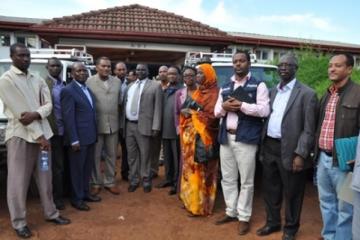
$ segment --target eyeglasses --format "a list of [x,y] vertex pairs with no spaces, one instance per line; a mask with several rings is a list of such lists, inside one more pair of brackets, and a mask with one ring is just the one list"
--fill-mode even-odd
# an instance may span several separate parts
[[183,78],[191,78],[195,76],[194,74],[190,74],[186,75],[183,75]]
[[279,69],[280,68],[290,68],[295,66],[295,64],[287,63],[282,63],[277,65]]

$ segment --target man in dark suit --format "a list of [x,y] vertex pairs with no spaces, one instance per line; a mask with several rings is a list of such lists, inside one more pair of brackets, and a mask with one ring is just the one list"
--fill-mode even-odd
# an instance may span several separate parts
[[161,86],[158,82],[152,81],[148,78],[148,67],[144,64],[138,64],[136,68],[136,72],[138,79],[129,86],[126,91],[123,108],[124,114],[122,114],[122,125],[126,132],[126,143],[128,155],[128,161],[130,169],[129,176],[129,192],[134,192],[142,181],[144,192],[148,193],[152,190],[151,171],[151,161],[150,152],[151,138],[159,135],[161,127],[162,109],[162,98],[163,96]]
[[71,176],[72,194],[71,205],[78,210],[87,211],[91,208],[84,201],[93,202],[97,202],[101,200],[101,197],[89,195],[89,184],[91,172],[94,164],[95,144],[97,135],[96,126],[95,99],[91,91],[85,85],[88,75],[87,70],[83,63],[77,62],[72,65],[72,73],[73,81],[64,88],[61,93],[61,106],[65,129],[67,143],[71,146],[69,152],[70,172]]
[[55,205],[57,209],[61,210],[65,209],[63,198],[64,180],[64,162],[65,152],[63,136],[64,134],[64,125],[62,120],[61,109],[60,94],[65,85],[61,77],[61,73],[63,68],[62,64],[59,59],[54,57],[49,59],[46,67],[48,71],[48,75],[45,79],[50,91],[52,98],[53,108],[51,113],[47,118],[54,134],[50,139],[51,143],[52,173],[53,195]]
[[263,190],[266,212],[266,225],[257,230],[257,235],[264,236],[281,229],[281,205],[284,192],[285,210],[285,224],[283,228],[282,240],[290,240],[295,239],[295,235],[299,228],[301,211],[303,200],[306,181],[306,169],[310,168],[312,164],[309,156],[314,144],[314,138],[316,122],[316,116],[317,98],[315,92],[308,87],[300,83],[295,77],[298,66],[297,59],[292,54],[288,54],[281,57],[278,67],[278,71],[281,78],[281,83],[270,91],[270,99],[271,113],[265,124],[262,141],[263,143],[261,155],[263,167]]

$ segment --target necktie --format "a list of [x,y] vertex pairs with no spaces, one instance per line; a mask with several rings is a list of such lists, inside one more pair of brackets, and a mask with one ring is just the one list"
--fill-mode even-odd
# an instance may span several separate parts
[[131,104],[130,109],[131,114],[135,116],[137,114],[138,110],[138,103],[140,95],[140,92],[141,82],[139,81],[134,84],[136,84],[134,93],[133,94],[132,100]]

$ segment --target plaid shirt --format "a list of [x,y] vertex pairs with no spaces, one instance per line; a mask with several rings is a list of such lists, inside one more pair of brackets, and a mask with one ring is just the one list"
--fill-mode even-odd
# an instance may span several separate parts
[[326,106],[324,119],[322,123],[320,135],[319,140],[319,148],[326,151],[331,152],[332,152],[333,148],[334,140],[335,118],[336,114],[336,107],[339,100],[339,96],[338,91],[334,86],[329,87],[330,97]]

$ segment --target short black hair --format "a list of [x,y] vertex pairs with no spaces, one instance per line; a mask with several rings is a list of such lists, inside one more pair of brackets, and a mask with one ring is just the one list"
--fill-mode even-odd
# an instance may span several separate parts
[[55,60],[53,61],[57,61],[61,62],[59,61],[61,60],[56,57],[52,57],[48,59],[47,64],[48,66],[50,62],[50,61]]
[[176,69],[178,74],[182,73],[181,72],[181,70],[179,69],[180,68],[174,65],[170,65],[172,66],[168,67],[168,69],[172,68]]
[[250,53],[248,51],[244,50],[238,50],[234,53],[233,57],[238,54],[244,54],[246,57],[248,62],[251,62]]
[[197,73],[197,69],[194,67],[189,65],[185,65],[182,70],[182,74],[183,72],[184,74],[185,70],[190,69],[193,71],[194,71],[195,75]]
[[94,64],[98,65],[99,64],[101,60],[106,60],[111,62],[109,58],[105,56],[102,56],[96,59],[96,63]]
[[11,45],[10,48],[10,56],[12,56],[15,52],[17,47],[18,48],[28,48],[24,45],[26,44],[20,43],[15,43]]
[[352,54],[348,53],[337,53],[339,54],[334,54],[333,57],[336,56],[342,55],[345,56],[346,60],[346,65],[349,66],[354,67],[354,58]]

